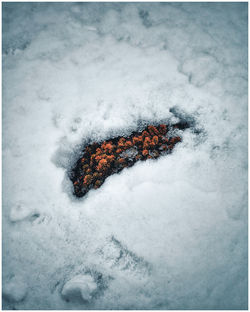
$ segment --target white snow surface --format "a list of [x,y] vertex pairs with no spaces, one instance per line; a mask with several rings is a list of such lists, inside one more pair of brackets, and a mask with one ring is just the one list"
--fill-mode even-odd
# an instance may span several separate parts
[[97,286],[92,276],[90,275],[77,275],[66,283],[63,288],[62,291],[62,296],[69,300],[72,299],[78,295],[80,295],[82,300],[86,301],[91,300],[93,292],[97,289]]
[[13,302],[17,302],[22,301],[25,297],[27,293],[27,285],[19,278],[14,277],[16,276],[12,276],[12,278],[7,282],[5,284],[3,288],[3,297],[8,300]]
[[[247,309],[247,99],[247,3],[3,3],[3,121],[3,288],[7,294],[3,298],[3,309]],[[144,162],[139,162],[134,166],[108,178],[100,189],[90,191],[82,200],[72,196],[72,184],[67,174],[78,156],[79,146],[85,142],[106,139],[113,135],[127,134],[136,129],[139,119],[154,122],[179,120],[170,111],[172,107],[195,119],[198,134],[192,128],[183,132],[183,142],[177,144],[172,154]],[[84,293],[86,276],[90,276],[91,300],[81,300],[80,296],[62,296],[68,281],[73,281],[71,286]]]

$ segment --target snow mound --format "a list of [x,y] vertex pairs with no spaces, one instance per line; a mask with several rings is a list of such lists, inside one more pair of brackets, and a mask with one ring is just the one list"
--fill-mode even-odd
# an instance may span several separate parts
[[18,302],[23,301],[27,294],[27,285],[21,280],[17,278],[13,277],[9,282],[4,285],[3,286],[3,297],[9,301],[12,302]]
[[91,300],[93,292],[97,289],[97,285],[92,276],[90,275],[77,275],[67,282],[64,285],[61,293],[64,299],[70,301],[79,299],[79,296],[83,301],[87,301]]
[[32,207],[30,207],[30,203],[26,203],[22,201],[19,201],[11,208],[9,217],[10,219],[10,221],[15,222],[21,221],[27,219],[32,220],[37,218],[38,216],[39,218],[39,214],[34,206]]

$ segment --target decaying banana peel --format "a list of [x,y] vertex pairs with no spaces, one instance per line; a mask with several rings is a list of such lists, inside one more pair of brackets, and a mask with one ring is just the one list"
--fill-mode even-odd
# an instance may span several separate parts
[[182,123],[176,123],[178,124],[171,125],[161,124],[158,126],[149,125],[142,131],[138,132],[134,132],[128,137],[120,137],[114,138],[98,143],[95,142],[85,147],[82,157],[77,162],[75,167],[71,173],[71,177],[74,187],[74,194],[78,197],[82,197],[92,188],[97,189],[102,185],[107,177],[122,170],[124,168],[133,166],[134,163],[141,160],[142,161],[149,159],[155,159],[164,154],[169,154],[177,143],[181,141],[181,137],[175,134],[176,130],[186,128],[189,126]]

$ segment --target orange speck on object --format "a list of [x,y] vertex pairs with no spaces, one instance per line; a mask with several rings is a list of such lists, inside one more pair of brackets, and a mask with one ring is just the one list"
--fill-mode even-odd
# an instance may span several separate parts
[[101,159],[99,162],[100,165],[103,166],[107,165],[107,160],[105,159]]
[[124,158],[120,158],[119,160],[118,158],[118,162],[120,165],[124,165],[126,162],[126,160]]
[[110,153],[111,153],[113,149],[113,145],[109,143],[105,145],[105,150],[109,152]]
[[136,137],[133,137],[133,144],[136,145],[137,144],[139,140],[138,141],[138,137],[134,136]]
[[119,139],[119,143],[123,143],[124,144],[126,140],[124,137],[122,137]]
[[149,136],[149,134],[145,129],[142,133],[142,137],[144,138]]
[[103,156],[99,155],[95,157],[95,159],[98,163],[102,158],[102,157]]
[[174,144],[182,140],[181,139],[179,136],[175,136],[177,137],[174,137],[170,139],[170,143]]
[[166,134],[167,130],[167,126],[163,124],[162,123],[159,127],[160,134],[161,132],[164,136]]
[[149,127],[148,125],[148,130],[151,136],[158,135],[159,135],[159,131],[157,130],[155,126],[150,125]]
[[85,148],[85,152],[87,153],[91,153],[91,150],[89,146]]
[[102,152],[103,151],[99,148],[97,148],[96,151],[96,155],[100,155]]
[[167,138],[163,138],[162,141],[164,143],[168,143],[169,141],[169,139]]
[[111,163],[111,162],[115,160],[115,156],[113,155],[109,155],[111,156],[107,156],[106,160],[107,158],[107,162]]
[[97,180],[95,183],[94,188],[96,189],[100,187],[102,183],[100,180]]
[[86,170],[90,167],[88,166],[90,165],[87,164],[83,165],[82,169],[83,167],[83,170],[87,171]]
[[143,144],[143,140],[142,136],[134,136],[132,142],[133,140],[133,144],[135,145],[139,145]]
[[104,141],[101,146],[101,149],[104,150],[106,145],[106,141]]
[[158,137],[156,136],[154,136],[152,140],[156,146],[158,143]]
[[102,171],[106,169],[107,165],[107,160],[105,159],[101,159],[99,162],[97,168],[96,166],[97,171]]
[[92,176],[90,175],[86,175],[84,178],[84,182],[82,182],[86,185],[89,185],[92,181]]
[[178,135],[177,137],[175,137],[171,138],[170,143],[174,144],[182,140],[181,139]]
[[[176,125],[171,125],[169,129],[167,125],[162,124],[157,126],[150,125],[139,131],[135,131],[130,135],[126,137],[117,137],[98,143],[95,142],[86,146],[81,157],[78,161],[75,168],[73,168],[70,174],[70,179],[72,180],[74,188],[74,194],[79,197],[84,196],[89,190],[93,188],[97,189],[101,186],[107,177],[121,170],[126,167],[131,167],[136,162],[140,160],[154,159],[158,158],[161,154],[165,155],[164,151],[172,150],[177,142],[181,142],[181,137],[177,136],[169,138],[165,137],[171,135],[171,130]],[[127,150],[131,148],[131,153]]]
[[144,143],[143,146],[143,150],[145,150],[146,148],[146,150],[150,148],[150,144],[148,144]]
[[149,147],[153,149],[155,146],[156,145],[153,140],[152,140],[149,145],[151,146]]
[[125,145],[125,140],[126,142],[125,137],[124,139],[123,137],[119,139],[118,143],[118,147],[123,148]]
[[125,147],[128,148],[132,147],[133,145],[131,141],[127,140],[125,143]]

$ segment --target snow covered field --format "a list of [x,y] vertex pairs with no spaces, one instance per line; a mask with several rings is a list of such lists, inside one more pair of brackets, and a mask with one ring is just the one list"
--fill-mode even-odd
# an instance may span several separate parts
[[[247,3],[53,3],[3,3],[3,286],[3,309],[247,309],[247,136]],[[101,140],[113,135],[124,135],[135,129],[139,120],[175,122],[179,119],[172,114],[173,108],[187,118],[194,118],[198,133],[193,128],[183,131],[183,142],[178,144],[171,155],[138,163],[134,166],[108,178],[100,189],[90,191],[86,197],[77,200],[72,194],[72,184],[66,174],[78,156],[79,146],[87,140]]]

